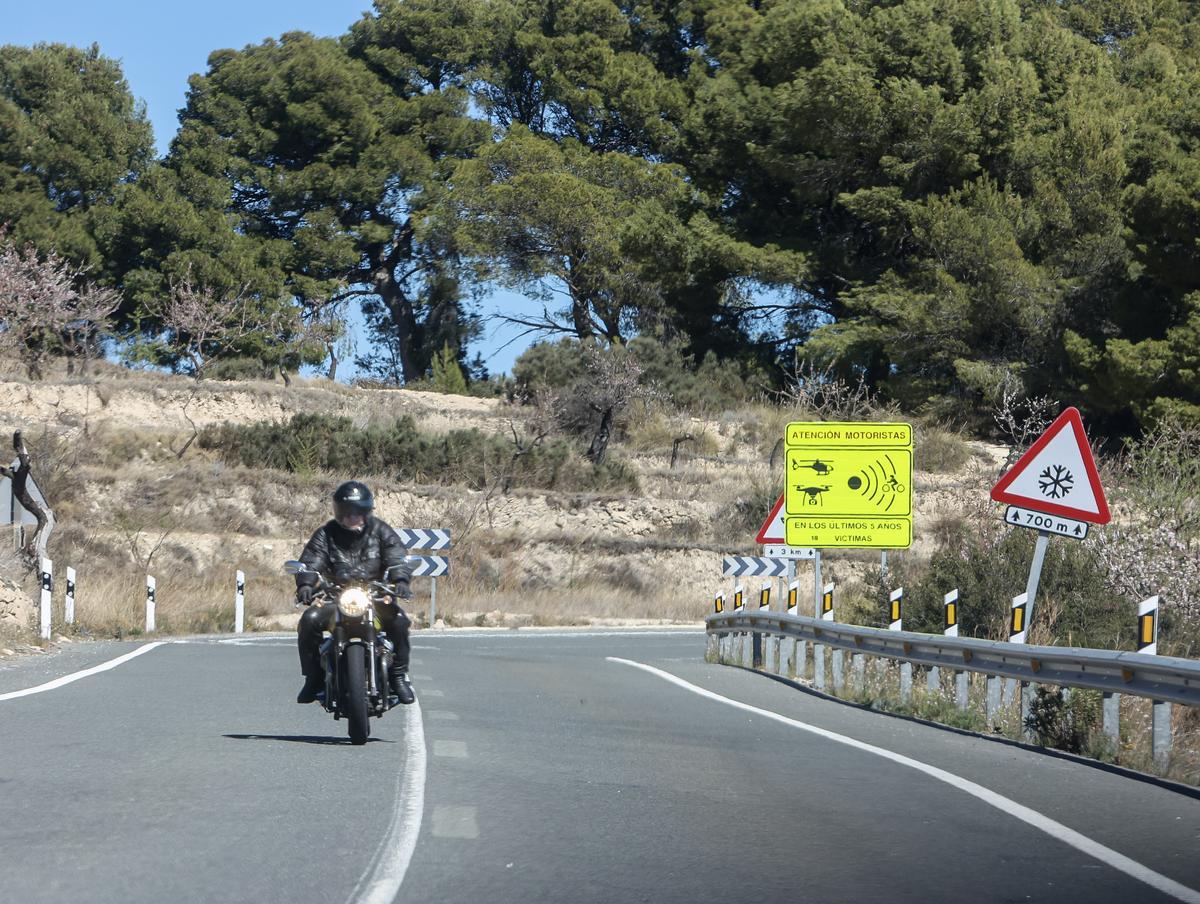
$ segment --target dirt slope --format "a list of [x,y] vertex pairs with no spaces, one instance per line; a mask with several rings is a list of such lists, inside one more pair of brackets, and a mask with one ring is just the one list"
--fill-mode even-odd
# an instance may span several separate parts
[[[298,412],[339,413],[364,426],[411,414],[421,429],[437,433],[465,426],[499,432],[524,413],[500,401],[412,391],[352,388],[323,381],[195,384],[184,378],[105,368],[100,375],[32,383],[11,374],[0,382],[0,430],[25,429],[31,438],[53,433],[75,448],[104,448],[103,465],[91,464],[86,454],[49,482],[71,484],[56,558],[81,556],[110,571],[135,571],[153,549],[154,567],[198,580],[216,570],[242,567],[271,589],[269,606],[283,611],[287,590],[277,570],[282,559],[293,556],[325,514],[325,493],[345,475],[286,475],[228,469],[193,446],[180,458],[174,453],[195,430],[211,424],[283,420]],[[443,611],[504,609],[534,612],[543,621],[631,615],[697,620],[708,610],[714,593],[731,585],[720,577],[722,554],[754,552],[753,533],[760,515],[738,515],[738,502],[773,481],[762,451],[742,440],[744,425],[735,414],[698,425],[717,439],[719,455],[687,458],[671,470],[669,443],[637,452],[616,448],[637,472],[641,492],[627,496],[409,485],[378,479],[379,514],[398,527],[449,527],[456,533],[451,575],[438,597]],[[961,474],[917,474],[914,489],[915,557],[928,554],[937,520],[962,512],[964,494],[975,493],[996,465],[997,451],[980,446]],[[825,574],[840,582],[855,579],[878,555],[850,553],[829,555]],[[122,464],[114,451],[127,448],[129,460]]]

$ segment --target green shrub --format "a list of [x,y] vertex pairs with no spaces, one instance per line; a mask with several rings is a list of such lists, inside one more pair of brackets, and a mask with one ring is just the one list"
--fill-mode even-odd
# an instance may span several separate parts
[[234,356],[215,360],[206,368],[205,375],[211,379],[221,381],[237,381],[271,379],[275,373],[275,367],[259,359],[245,356]]
[[[752,362],[719,359],[710,351],[698,362],[678,343],[665,343],[650,337],[635,337],[627,345],[630,356],[642,371],[641,384],[662,394],[679,407],[687,410],[713,412],[736,406],[756,397],[771,387],[770,376]],[[586,375],[584,351],[585,344],[573,339],[564,339],[556,343],[536,343],[520,355],[513,366],[513,380],[517,397],[528,397],[538,388],[562,389],[570,386]]]
[[917,470],[928,473],[951,473],[960,470],[971,457],[971,448],[959,433],[937,426],[924,427],[918,426],[915,431],[914,444],[914,466]]
[[519,391],[529,392],[538,388],[557,389],[567,387],[584,374],[584,363],[581,344],[576,340],[564,339],[556,343],[542,342],[533,344],[516,359],[513,366],[513,379]]
[[[927,570],[906,591],[905,627],[921,632],[942,633],[944,621],[944,593],[956,588],[960,591],[959,622],[961,635],[1007,639],[1012,598],[1025,591],[1037,533],[1018,528],[1004,529],[993,543],[978,537],[976,525],[964,522],[953,527],[948,543],[932,555]],[[1133,621],[1126,600],[1112,593],[1107,581],[1107,572],[1093,545],[1056,537],[1048,546],[1030,628],[1033,643],[1041,636],[1056,643],[1112,649],[1128,646]]]
[[493,484],[511,487],[599,491],[636,490],[636,478],[628,466],[618,460],[610,460],[597,469],[583,461],[563,438],[552,438],[515,457],[513,444],[502,436],[483,433],[475,429],[456,430],[440,436],[420,432],[409,415],[387,425],[358,428],[348,418],[319,414],[298,414],[286,423],[226,424],[204,429],[198,439],[199,447],[215,451],[226,463],[300,473],[323,471],[351,475],[384,475],[402,481],[469,485],[477,490]]
[[434,390],[443,393],[464,395],[468,393],[468,384],[454,352],[447,343],[439,352],[434,355],[431,366],[430,381]]
[[1095,739],[1102,726],[1102,694],[1098,691],[1074,690],[1067,697],[1061,688],[1037,686],[1024,727],[1034,735],[1039,745],[1067,751],[1073,753],[1095,755]]

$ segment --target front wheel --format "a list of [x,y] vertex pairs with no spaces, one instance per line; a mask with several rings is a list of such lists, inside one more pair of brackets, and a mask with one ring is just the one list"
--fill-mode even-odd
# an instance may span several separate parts
[[369,706],[366,677],[366,659],[368,652],[364,645],[355,643],[348,646],[344,655],[346,675],[345,697],[349,736],[353,745],[361,745],[366,743],[370,733],[369,716]]

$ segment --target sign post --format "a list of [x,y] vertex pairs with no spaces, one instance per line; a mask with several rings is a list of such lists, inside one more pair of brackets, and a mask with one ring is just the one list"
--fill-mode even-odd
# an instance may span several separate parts
[[1051,534],[1082,540],[1086,536],[1088,523],[1105,524],[1110,521],[1110,513],[1078,409],[1071,407],[1066,409],[1000,479],[991,490],[991,499],[1010,504],[1004,516],[1006,523],[1037,530],[1038,534],[1026,588],[1023,615],[1025,630],[1032,620],[1036,595],[1047,548]]

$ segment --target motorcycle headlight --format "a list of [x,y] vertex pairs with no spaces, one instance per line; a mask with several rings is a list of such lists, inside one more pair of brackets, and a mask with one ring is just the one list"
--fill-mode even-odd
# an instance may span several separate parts
[[338,605],[344,615],[355,618],[364,616],[370,607],[371,600],[366,591],[360,588],[352,587],[343,591],[338,600]]

